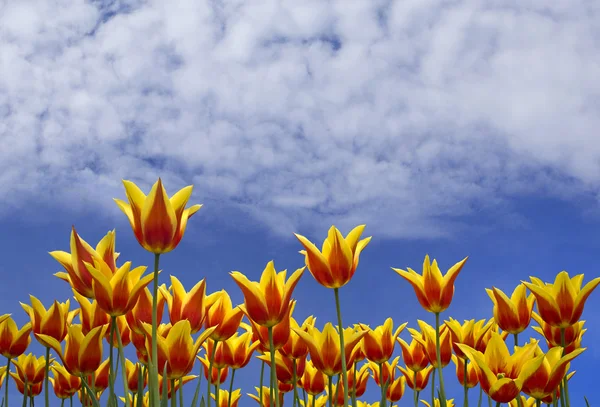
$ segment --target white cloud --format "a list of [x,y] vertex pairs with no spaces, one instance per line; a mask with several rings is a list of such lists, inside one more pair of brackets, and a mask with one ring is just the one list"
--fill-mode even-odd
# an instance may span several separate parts
[[593,1],[525,1],[393,0],[282,1],[198,0],[158,1],[0,0],[0,166],[1,206],[6,209],[23,201],[24,195],[112,206],[111,196],[122,196],[120,178],[139,180],[146,190],[159,174],[165,178],[171,192],[189,182],[196,183],[198,199],[209,198],[241,208],[276,232],[289,235],[292,229],[369,223],[379,234],[397,236],[439,236],[460,225],[460,216],[493,209],[514,220],[505,198],[522,193],[567,194],[595,191],[600,180],[600,81],[600,53],[596,39],[600,33],[600,11]]

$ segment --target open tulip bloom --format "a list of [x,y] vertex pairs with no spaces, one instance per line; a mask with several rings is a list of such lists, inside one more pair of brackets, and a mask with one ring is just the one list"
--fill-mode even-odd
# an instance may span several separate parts
[[[484,392],[496,407],[583,406],[581,399],[571,401],[568,384],[585,350],[585,322],[582,318],[586,301],[600,284],[600,276],[584,283],[584,276],[559,272],[551,284],[536,277],[517,283],[506,293],[496,286],[485,290],[491,300],[488,318],[462,320],[440,315],[451,307],[458,278],[468,258],[456,262],[443,273],[438,261],[426,255],[420,273],[410,268],[392,270],[410,285],[424,311],[435,315],[435,326],[418,319],[408,323],[391,314],[376,321],[354,321],[348,326],[343,325],[339,289],[350,284],[371,237],[363,237],[365,225],[357,225],[345,235],[332,225],[319,247],[303,235],[295,234],[302,257],[291,271],[277,270],[272,260],[255,272],[230,271],[240,298],[222,288],[206,293],[211,283],[201,276],[189,283],[173,275],[160,284],[159,257],[176,249],[201,205],[187,206],[194,188],[188,185],[169,197],[160,178],[147,195],[132,181],[123,181],[126,200],[114,199],[125,216],[139,245],[152,254],[154,267],[146,274],[147,266],[133,267],[129,260],[117,265],[116,230],[109,230],[93,247],[72,227],[67,251],[57,250],[49,253],[64,269],[54,275],[67,283],[73,299],[48,301],[48,309],[32,294],[29,304],[21,303],[28,320],[16,323],[9,314],[0,315],[0,354],[7,359],[0,369],[0,387],[4,385],[3,407],[32,404],[43,391],[44,407],[51,407],[50,397],[56,397],[64,407],[79,399],[84,407],[101,407],[101,400],[108,399],[107,407],[205,407],[247,407],[256,401],[260,407],[282,407],[286,398],[296,407],[389,407],[403,405],[435,407],[469,406],[468,391],[479,389],[481,407]],[[302,301],[293,297],[305,269],[321,287],[334,290],[336,325],[326,320],[319,331],[314,316],[301,315]],[[252,360],[260,362],[260,375],[256,374],[256,393],[233,387],[237,370],[253,368]],[[450,363],[465,396],[461,403],[447,396],[442,371]],[[185,404],[183,385],[197,380],[193,399]],[[364,401],[371,376],[379,394],[373,402]],[[42,356],[28,352],[32,337],[46,349]],[[24,396],[22,402],[9,401],[9,384]],[[531,327],[537,339],[521,338]],[[412,400],[401,401],[408,386]],[[432,395],[421,401],[420,397],[427,387]],[[201,391],[202,376],[206,379],[205,391]],[[411,306],[404,301],[398,311]],[[123,382],[114,386],[119,373]]]

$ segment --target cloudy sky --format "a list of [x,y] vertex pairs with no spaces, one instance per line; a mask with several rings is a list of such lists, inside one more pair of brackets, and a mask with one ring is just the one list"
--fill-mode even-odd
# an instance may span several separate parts
[[[171,194],[187,184],[195,184],[193,201],[206,204],[191,222],[186,242],[165,260],[165,273],[177,274],[188,286],[207,276],[210,292],[227,287],[238,302],[242,299],[226,272],[236,269],[256,277],[270,258],[278,268],[295,269],[303,264],[292,231],[320,241],[332,223],[344,231],[366,222],[368,235],[374,235],[355,280],[342,293],[349,322],[381,323],[389,314],[399,322],[430,317],[419,309],[410,288],[389,267],[419,267],[428,252],[447,268],[467,255],[472,256],[459,281],[451,313],[458,319],[489,317],[492,308],[483,288],[494,285],[507,291],[532,274],[549,281],[561,270],[586,274],[586,280],[600,274],[595,264],[598,248],[600,164],[600,2],[585,0],[556,1],[460,0],[175,0],[0,0],[0,188],[0,237],[6,253],[0,268],[5,280],[0,301],[4,311],[23,319],[18,301],[26,301],[29,292],[46,301],[70,296],[67,287],[51,275],[60,268],[46,252],[66,249],[72,223],[94,245],[110,228],[117,227],[118,250],[138,264],[150,264],[111,198],[124,198],[121,179],[135,180],[146,192],[159,175]],[[573,365],[578,372],[571,391],[580,400],[591,380],[586,373],[600,362],[600,298],[600,294],[592,296],[586,309],[588,352]],[[320,322],[333,318],[332,295],[306,275],[297,290],[299,319],[314,313]],[[253,390],[253,373],[239,379],[245,391]],[[587,394],[592,404],[600,402],[600,395]]]

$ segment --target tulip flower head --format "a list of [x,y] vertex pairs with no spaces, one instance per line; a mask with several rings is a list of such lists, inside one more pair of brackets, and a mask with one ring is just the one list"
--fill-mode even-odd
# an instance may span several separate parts
[[511,334],[518,334],[524,331],[529,325],[531,319],[533,307],[535,302],[534,294],[526,295],[526,288],[524,284],[519,284],[513,292],[510,298],[502,291],[494,287],[486,290],[494,305],[493,310],[494,319],[501,329]]
[[221,290],[206,297],[206,310],[205,324],[206,330],[213,327],[217,328],[212,331],[211,339],[218,341],[223,341],[231,337],[237,332],[244,314],[241,308],[238,306],[234,308],[229,295],[225,290]]
[[[399,337],[397,339],[402,349],[402,357],[408,369],[414,372],[420,371],[426,368],[429,363],[428,357],[425,351],[425,346],[421,344],[421,342],[417,341],[413,338],[409,344]],[[420,336],[418,331],[409,328],[410,332]]]
[[439,313],[445,310],[449,307],[453,297],[454,291],[454,283],[458,275],[469,257],[466,257],[462,260],[451,267],[445,275],[442,275],[436,260],[431,263],[428,255],[426,255],[423,265],[423,272],[421,276],[409,267],[406,271],[401,269],[391,268],[412,285],[418,300],[421,305],[426,311],[434,313]]
[[173,295],[163,287],[161,291],[167,303],[171,325],[183,320],[188,320],[191,325],[193,335],[202,329],[205,317],[205,307],[206,287],[204,278],[200,281],[187,293],[181,282],[175,276],[171,276],[171,288]]
[[403,376],[401,376],[396,378],[391,382],[386,385],[386,399],[391,403],[396,403],[403,397],[405,390],[406,378]]
[[110,323],[110,316],[99,307],[96,300],[91,301],[74,290],[74,295],[80,307],[79,317],[81,324],[83,333],[86,334],[90,332],[94,328],[105,325]]
[[[229,400],[230,396],[229,392],[225,390],[219,389],[219,403],[216,407],[237,407],[241,396],[241,390],[238,389],[233,391],[231,394],[231,402],[229,405]],[[211,398],[216,401],[217,399],[214,393],[211,393]]]
[[[140,293],[137,302],[131,310],[126,314],[126,318],[128,325],[133,332],[139,334],[145,334],[143,323],[152,324],[152,306],[153,298],[149,289],[146,286]],[[164,284],[159,287],[157,298],[157,321],[159,325],[161,323],[164,310],[165,297],[163,293],[167,291]]]
[[246,311],[250,319],[257,324],[262,326],[271,327],[277,324],[286,316],[293,291],[304,271],[304,267],[296,270],[286,282],[286,270],[277,273],[274,266],[274,262],[270,261],[265,268],[262,274],[259,282],[251,281],[243,274],[237,271],[230,272],[233,279],[243,292]]
[[80,377],[72,375],[62,366],[54,363],[50,368],[54,377],[49,379],[52,383],[55,394],[59,399],[65,399],[75,395],[81,386],[81,381]]
[[[419,400],[427,407],[441,407],[442,405],[439,399],[436,398],[433,405],[430,405],[428,401],[424,400]],[[446,406],[449,407],[455,407],[454,400],[455,399],[448,399],[450,400],[446,400]]]
[[444,323],[450,329],[451,338],[453,349],[457,356],[466,360],[466,357],[457,345],[460,343],[476,349],[481,346],[481,344],[485,335],[493,326],[493,319],[485,323],[485,320],[480,320],[476,322],[473,320],[465,320],[462,326],[456,319],[451,318]]
[[[272,327],[273,339],[273,345],[275,350],[280,350],[289,342],[292,333],[291,328],[291,314],[295,308],[296,301],[292,300],[288,308],[286,316],[279,323]],[[253,334],[253,339],[259,341],[260,345],[258,349],[263,353],[269,351],[270,347],[269,340],[269,328],[257,324],[250,318],[250,323]],[[245,307],[241,305],[243,312],[246,313]]]
[[362,251],[370,242],[371,237],[360,239],[366,225],[361,225],[356,227],[344,238],[339,230],[333,225],[329,230],[328,235],[323,243],[321,251],[311,242],[303,236],[296,234],[295,235],[305,249],[299,253],[305,255],[305,262],[310,272],[318,283],[328,288],[338,288],[347,284],[353,276],[359,263],[359,258]]
[[303,389],[310,395],[318,395],[324,391],[326,387],[327,381],[325,374],[316,368],[311,360],[306,361],[304,373],[300,379],[300,384]]
[[[307,399],[307,404],[301,397],[299,401],[302,407],[327,407],[328,400],[328,396],[326,395],[322,395],[318,397],[317,396],[317,395],[308,394]],[[360,401],[358,405],[359,406],[361,406]]]
[[39,300],[34,296],[30,295],[31,306],[20,302],[22,307],[29,316],[33,327],[33,331],[38,341],[45,347],[50,347],[38,335],[50,336],[60,342],[64,339],[67,333],[67,326],[71,324],[75,316],[79,313],[79,309],[69,311],[70,303],[69,299],[62,304],[55,300],[52,306],[47,311]]
[[[275,352],[275,362],[276,376],[279,381],[286,384],[293,384],[294,366],[294,359],[283,355],[279,352]],[[299,359],[296,364],[296,376],[301,378],[304,373],[305,367],[305,359]],[[260,360],[265,362],[271,367],[271,356],[270,352],[266,352],[266,353],[257,357]]]
[[[308,348],[304,341],[298,336],[295,332],[291,331],[290,336],[287,342],[280,350],[281,353],[294,359],[300,359],[305,357],[308,353]],[[292,317],[289,318],[290,324],[290,328],[299,329],[306,331],[308,330],[308,326],[314,327],[316,321],[316,317],[310,316],[303,322],[302,326],[299,325],[296,320]]]
[[[456,374],[458,381],[461,386],[465,386],[465,375],[464,371],[465,365],[465,359],[452,354],[452,360],[456,367]],[[477,369],[475,364],[471,363],[467,363],[467,388],[469,389],[475,387],[479,383],[477,373]]]
[[[539,315],[534,312],[533,315],[534,320],[540,325],[538,326],[533,326],[532,329],[544,337],[549,348],[561,346],[561,328],[554,327],[543,321]],[[564,335],[565,347],[564,354],[569,353],[581,346],[581,341],[583,334],[587,331],[583,327],[586,321],[578,321],[578,322],[564,329]]]
[[[142,364],[138,362],[134,363],[127,359],[125,359],[126,368],[127,386],[129,391],[133,393],[138,393],[140,371],[142,370]],[[142,388],[145,388],[147,383],[147,372],[145,372],[143,378]]]
[[434,368],[434,367],[430,365],[425,368],[416,372],[416,381],[415,378],[415,371],[398,365],[398,368],[402,373],[406,379],[406,383],[408,386],[410,388],[417,391],[421,391],[425,389],[428,383],[431,374]]
[[239,369],[245,367],[249,362],[253,353],[261,343],[257,342],[252,342],[252,332],[246,332],[242,334],[237,333],[225,341],[221,342],[222,346],[222,357],[224,364],[233,369]]
[[[45,373],[46,359],[43,355],[37,358],[31,353],[25,355],[21,355],[16,358],[11,360],[16,369],[16,376],[22,383],[26,382],[30,385],[35,385],[42,382],[44,379]],[[50,364],[54,361],[51,357]],[[10,375],[13,375],[12,371]]]
[[[35,397],[39,395],[42,391],[43,387],[43,380],[34,383],[27,382],[27,393],[26,393],[28,397]],[[12,372],[8,372],[13,379],[16,385],[17,389],[21,394],[25,394],[25,383],[23,379],[19,375]]]
[[393,329],[393,322],[392,318],[387,318],[384,324],[373,329],[370,329],[367,325],[360,324],[361,328],[366,331],[365,335],[362,342],[363,351],[369,360],[376,363],[383,363],[390,359],[393,353],[395,343],[399,335],[408,323],[401,324],[394,332]]
[[[438,367],[437,359],[436,340],[436,330],[432,326],[421,320],[417,320],[418,324],[421,329],[421,333],[409,328],[409,332],[411,332],[413,339],[421,343],[430,362],[434,367]],[[440,328],[440,356],[442,367],[446,366],[450,363],[452,352],[452,348],[451,331],[445,323]]]
[[[270,407],[275,404],[272,403],[270,395],[270,388],[263,386],[262,391],[262,401],[260,398],[260,389],[257,387],[255,387],[256,395],[254,394],[247,393],[249,397],[256,401],[260,407]],[[284,393],[280,391],[279,396],[279,406],[283,406],[283,401]]]
[[122,180],[129,203],[114,198],[117,205],[126,215],[130,223],[136,238],[141,246],[148,251],[157,254],[169,252],[176,248],[180,242],[185,232],[188,220],[193,215],[200,209],[203,205],[194,205],[188,208],[185,207],[191,195],[193,186],[185,187],[169,198],[160,178],[152,188],[148,196],[143,193],[137,185],[130,181]]
[[19,330],[14,320],[8,315],[0,317],[0,320],[5,319],[0,324],[0,354],[5,357],[10,359],[15,358],[23,354],[31,342],[30,334],[32,330],[32,324],[29,322],[23,325],[23,327]]
[[570,278],[566,271],[562,271],[556,276],[554,284],[548,283],[544,284],[539,278],[531,277],[531,283],[522,282],[533,294],[536,298],[539,315],[549,325],[560,328],[566,328],[578,322],[583,312],[586,300],[593,291],[600,283],[600,277],[595,278],[582,287],[584,275],[580,274]]

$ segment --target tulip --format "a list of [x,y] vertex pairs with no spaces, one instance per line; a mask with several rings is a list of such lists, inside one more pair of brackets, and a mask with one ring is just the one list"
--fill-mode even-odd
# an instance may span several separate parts
[[451,331],[446,324],[442,325],[441,332],[439,339],[439,353],[438,353],[436,341],[436,330],[425,322],[421,320],[418,320],[418,324],[421,329],[421,334],[414,330],[409,329],[413,337],[413,339],[421,343],[430,362],[433,366],[439,369],[440,367],[440,362],[442,368],[446,366],[450,363],[452,352],[452,348]]
[[[305,368],[305,359],[300,359],[297,365],[294,359],[283,355],[279,352],[276,352],[274,359],[276,364],[275,367],[276,376],[277,380],[286,384],[295,383],[294,379],[296,375],[302,376]],[[265,362],[271,367],[271,356],[269,352],[264,353],[266,354],[256,357],[260,360]]]
[[517,335],[525,330],[529,325],[531,318],[535,298],[531,293],[528,297],[526,294],[526,288],[524,284],[520,284],[514,290],[510,298],[502,291],[494,287],[491,289],[485,289],[494,304],[493,313],[495,321],[502,330],[514,335]]
[[[140,291],[137,303],[134,306],[125,316],[129,327],[134,333],[141,334],[145,333],[143,326],[143,323],[152,324],[152,309],[153,297],[149,289],[147,287]],[[157,303],[157,323],[160,324],[162,320],[162,316],[164,311],[164,306],[166,299],[163,293],[167,292],[165,284],[159,287]]]
[[72,375],[62,366],[57,364],[55,364],[51,367],[54,377],[50,379],[56,396],[61,399],[65,399],[71,397],[76,394],[81,386],[81,381],[80,377]]
[[83,334],[87,334],[94,328],[105,325],[110,324],[110,316],[98,306],[98,302],[95,300],[91,301],[87,298],[83,296],[76,291],[74,291],[75,297],[80,306],[79,318],[81,323]]
[[382,363],[388,361],[391,357],[393,353],[395,343],[399,335],[408,323],[401,324],[394,332],[393,329],[393,322],[392,318],[387,318],[384,325],[371,329],[367,325],[360,324],[361,328],[365,329],[367,334],[363,337],[362,348],[368,360],[377,363]]
[[93,289],[93,278],[87,269],[85,263],[93,264],[95,260],[104,262],[108,267],[102,271],[108,271],[112,274],[116,269],[115,263],[119,253],[115,253],[115,231],[110,231],[100,241],[95,250],[79,236],[73,226],[71,233],[70,242],[71,253],[60,251],[55,251],[48,253],[63,266],[66,272],[59,272],[54,275],[69,283],[74,290],[83,297],[94,298]]
[[252,343],[251,340],[253,335],[249,332],[241,334],[235,334],[224,342],[221,342],[223,355],[223,360],[226,365],[233,369],[239,369],[245,367],[249,362],[254,351],[255,351],[259,344],[258,342]]
[[[44,371],[46,364],[46,359],[43,355],[37,358],[31,353],[25,355],[21,355],[16,358],[11,360],[15,367],[18,378],[23,382],[26,382],[30,385],[35,385],[43,381],[45,372]],[[49,364],[53,363],[53,359],[49,359]]]
[[[115,318],[116,320],[116,328],[112,340],[112,345],[115,347],[119,347],[119,342],[124,347],[131,343],[132,337],[132,332],[127,323],[125,316],[120,316]],[[107,343],[111,344],[111,337],[110,330],[107,330],[105,337]],[[117,338],[116,333],[119,332],[120,338]]]
[[[272,327],[273,347],[274,350],[281,350],[289,341],[292,333],[291,328],[291,314],[295,308],[296,301],[292,300],[286,317],[278,324]],[[263,352],[269,352],[271,348],[270,339],[269,328],[257,324],[252,320],[250,318],[250,324],[253,334],[253,339],[260,343],[259,351]],[[242,305],[242,309],[245,313],[245,309]]]
[[[253,399],[258,403],[260,407],[270,407],[272,404],[272,402],[269,391],[269,387],[264,387],[260,389],[256,386],[255,388],[257,395],[252,394],[248,393],[248,396]],[[283,407],[283,397],[284,395],[282,391],[281,393],[279,393],[278,405]],[[260,398],[262,394],[262,399]]]
[[[192,381],[198,377],[194,375],[188,375],[183,377],[177,381],[174,381],[167,379],[167,398],[169,399],[184,385]],[[159,376],[159,382],[158,380],[159,389],[158,387],[159,396],[162,396],[163,390],[163,382],[164,378],[161,376]]]
[[401,399],[404,394],[405,390],[405,386],[406,380],[404,376],[402,376],[395,379],[385,386],[386,390],[386,399],[391,403],[396,403]]
[[303,389],[310,395],[315,396],[325,391],[326,385],[326,379],[324,373],[316,368],[311,360],[307,360],[305,364],[305,369],[303,374],[300,380],[300,384]]
[[[202,363],[204,376],[212,385],[218,384],[221,385],[226,381],[228,374],[228,368],[225,364],[223,368],[218,368],[213,362],[212,366],[207,355],[203,356],[205,357],[196,356],[196,359]],[[209,370],[210,372],[210,378],[209,375]]]
[[451,335],[452,348],[459,358],[466,359],[466,357],[457,345],[460,343],[476,349],[481,346],[481,343],[485,335],[493,326],[493,320],[489,320],[486,324],[485,320],[480,320],[476,322],[473,320],[465,320],[462,325],[456,320],[450,317],[449,321],[445,321],[445,324],[449,330]]
[[[381,391],[381,400],[380,404],[385,407],[386,403],[387,397],[386,395],[390,385],[394,382],[396,378],[395,373],[395,369],[399,361],[400,357],[398,356],[390,362],[388,361],[381,363],[377,363],[370,361],[368,362],[368,366],[371,371],[376,384],[380,387]],[[404,384],[402,384],[403,389]]]
[[237,389],[231,393],[225,390],[219,390],[219,395],[218,399],[212,392],[211,395],[212,399],[216,401],[219,400],[217,407],[237,407],[239,400],[241,397],[241,390]]
[[[548,348],[557,347],[561,347],[561,329],[550,325],[543,321],[539,315],[534,312],[532,316],[535,321],[540,325],[531,328],[543,336],[546,340]],[[587,331],[583,327],[586,321],[578,321],[578,322],[564,329],[565,343],[564,354],[571,353],[572,351],[581,347],[581,341],[583,334]]]
[[[127,379],[127,387],[130,392],[134,393],[138,393],[138,390],[141,383],[141,388],[145,388],[147,384],[147,372],[142,364],[138,362],[134,363],[127,359],[126,359],[125,363],[126,363],[125,367]],[[140,372],[142,375],[142,383],[139,382]]]
[[[420,401],[427,407],[441,407],[442,404],[441,403],[439,399],[435,399],[435,401],[433,405],[430,405],[427,401],[423,400]],[[449,407],[454,407],[454,399],[448,399],[450,400],[446,400],[446,406]]]
[[586,350],[583,348],[577,349],[570,353],[561,357],[563,350],[561,347],[557,347],[551,348],[545,355],[536,343],[534,350],[534,357],[542,356],[542,362],[530,377],[525,380],[523,384],[522,391],[526,394],[538,400],[543,400],[544,398],[551,397],[556,390],[567,373],[571,361]]
[[[426,368],[429,363],[429,360],[425,352],[425,348],[420,342],[413,339],[411,340],[410,345],[401,338],[398,337],[397,340],[401,346],[402,350],[402,358],[406,364],[407,368],[414,372],[418,372]],[[418,335],[418,331],[408,329],[411,332],[413,332]]]
[[326,407],[327,403],[327,399],[328,399],[326,395],[323,395],[319,397],[316,395],[309,394],[307,398],[307,402],[305,404],[305,400],[300,399],[300,405],[303,407]]
[[25,388],[25,382],[21,379],[19,375],[9,371],[10,376],[14,379],[17,389],[21,394],[25,394],[26,391],[27,396],[31,398],[39,395],[42,391],[43,380],[37,383],[31,383],[27,382],[27,391]]
[[579,321],[583,312],[585,302],[589,296],[600,283],[600,276],[588,282],[582,289],[582,284],[584,275],[580,274],[570,278],[566,271],[562,271],[556,276],[554,284],[546,283],[545,285],[539,278],[531,277],[532,283],[522,282],[533,294],[537,300],[539,314],[544,321],[552,326],[565,329]]
[[206,286],[204,278],[200,281],[187,293],[181,282],[175,276],[171,276],[171,289],[173,294],[163,288],[161,291],[166,300],[169,312],[170,322],[174,324],[182,320],[187,320],[191,323],[192,334],[199,332],[204,324],[205,314],[205,308]]
[[434,367],[430,365],[423,369],[416,372],[411,370],[407,367],[398,366],[398,368],[402,373],[406,379],[406,384],[417,393],[425,389],[428,383],[430,376],[434,369]]
[[[7,314],[0,316],[0,354],[7,358],[7,364],[4,370],[4,376],[10,368],[11,360],[23,354],[31,342],[30,334],[32,329],[31,321],[27,323],[19,330],[14,320]],[[8,405],[8,384],[5,388],[4,405]]]
[[243,315],[242,309],[239,306],[234,308],[229,295],[225,290],[221,290],[206,297],[205,303],[207,308],[205,322],[206,329],[214,327],[217,328],[213,332],[210,338],[217,341],[223,341],[233,336],[238,329]]
[[452,355],[452,361],[456,367],[456,373],[458,381],[465,390],[465,398],[467,395],[467,389],[470,389],[474,387],[478,384],[477,370],[475,365],[472,363],[468,363],[468,358],[465,364],[465,359]]
[[493,334],[495,333],[500,335],[504,342],[508,338],[509,332],[505,331],[500,332],[499,328],[494,319],[491,319],[492,323],[491,327],[482,337],[480,342],[476,345],[475,349],[480,352],[484,353],[487,348],[487,345]]
[[515,347],[515,351],[511,356],[505,343],[499,334],[492,333],[486,350],[483,354],[465,345],[458,345],[472,363],[476,365],[478,379],[483,390],[487,394],[495,401],[501,403],[507,403],[514,399],[521,391],[524,382],[531,377],[543,362],[543,355],[534,357],[536,342],[530,343],[522,347]]
[[[529,397],[531,398],[527,398],[524,396],[519,396],[509,403],[509,407],[535,407],[536,405],[536,399]],[[548,404],[552,404],[551,400]],[[519,400],[520,398],[520,402],[519,404]]]
[[355,399],[355,398],[360,397],[366,392],[366,388],[369,376],[368,368],[368,364],[363,365],[358,371],[355,362],[351,370],[352,374],[348,376],[349,388],[350,396]]

